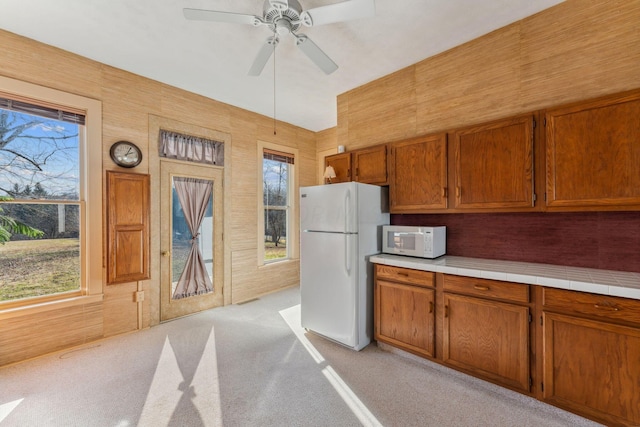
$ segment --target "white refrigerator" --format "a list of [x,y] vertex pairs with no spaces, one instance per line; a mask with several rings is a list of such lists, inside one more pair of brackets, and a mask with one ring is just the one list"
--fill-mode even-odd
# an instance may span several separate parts
[[382,225],[389,225],[388,200],[388,188],[353,182],[300,188],[300,224],[301,230],[300,265],[301,327],[359,351],[370,343],[373,333],[373,268],[368,261],[368,257],[381,252]]

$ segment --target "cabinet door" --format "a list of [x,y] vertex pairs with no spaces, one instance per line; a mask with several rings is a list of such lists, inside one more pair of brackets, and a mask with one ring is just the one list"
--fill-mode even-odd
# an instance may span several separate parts
[[550,110],[545,113],[546,130],[547,207],[587,206],[640,205],[640,91],[635,93],[597,100],[567,107]]
[[[333,166],[336,176],[330,180],[331,183],[347,182],[351,182],[351,153],[347,152],[325,157],[325,166]],[[329,183],[328,179],[325,178],[325,183]]]
[[150,261],[149,257],[150,231],[150,223],[149,218],[150,212],[149,201],[150,179],[148,175],[107,171],[107,284],[138,281],[150,278]]
[[529,311],[528,307],[465,296],[444,293],[444,317],[443,358],[445,363],[454,367],[520,391],[530,392],[529,325]]
[[450,135],[455,165],[454,170],[455,208],[525,208],[534,206],[533,165],[533,137],[534,121],[532,115],[527,115],[457,130]]
[[375,316],[376,322],[375,339],[423,356],[434,357],[434,323],[435,319],[434,308],[435,289],[419,287],[379,280],[376,283],[376,299]]
[[381,145],[365,149],[358,150],[351,152],[354,171],[353,180],[358,182],[379,185],[388,185],[387,164],[387,145]]
[[610,425],[640,425],[640,329],[633,328],[553,313],[543,313],[544,332],[543,377],[544,384],[543,399],[551,403],[599,419]]
[[417,213],[437,209],[447,209],[447,141],[446,134],[437,134],[391,144],[391,150],[389,174],[390,194],[390,212],[395,213]]

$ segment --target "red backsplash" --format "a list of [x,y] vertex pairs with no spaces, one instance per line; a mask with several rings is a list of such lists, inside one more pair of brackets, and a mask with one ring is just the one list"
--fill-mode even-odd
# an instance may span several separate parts
[[503,213],[481,214],[391,214],[391,224],[402,225],[447,226],[447,255],[462,256],[552,264],[623,271],[640,272],[640,212],[579,212],[577,213]]

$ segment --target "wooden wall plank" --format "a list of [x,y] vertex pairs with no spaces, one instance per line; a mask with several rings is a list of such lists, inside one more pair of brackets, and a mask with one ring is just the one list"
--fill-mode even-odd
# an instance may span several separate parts
[[415,67],[411,66],[353,90],[348,93],[348,144],[344,144],[351,150],[389,141],[401,139],[415,135],[416,129],[416,108]]
[[41,312],[27,317],[15,317],[3,320],[0,330],[0,366],[38,356],[42,354],[86,343],[101,338],[103,334],[103,322],[102,303],[93,303],[61,309]]
[[521,112],[519,96],[520,88],[520,70],[519,66],[520,50],[519,36],[520,32],[520,24],[516,24],[495,31],[485,36],[416,64],[416,90],[417,108],[416,135],[439,132],[457,126],[463,121],[467,124],[474,124],[510,116]]

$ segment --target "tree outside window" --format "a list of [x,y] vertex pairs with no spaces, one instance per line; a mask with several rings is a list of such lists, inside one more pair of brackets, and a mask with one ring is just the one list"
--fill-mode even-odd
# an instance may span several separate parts
[[0,98],[0,242],[0,301],[13,300],[80,290],[80,235],[82,226],[80,199],[80,137],[84,121],[83,116],[35,104]]
[[263,161],[263,194],[264,216],[264,262],[269,262],[286,259],[290,257],[287,239],[289,234],[290,210],[289,204],[291,171],[293,164],[293,156],[289,154],[276,152],[272,150],[265,150]]

